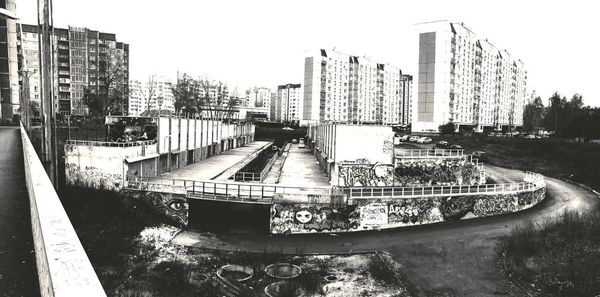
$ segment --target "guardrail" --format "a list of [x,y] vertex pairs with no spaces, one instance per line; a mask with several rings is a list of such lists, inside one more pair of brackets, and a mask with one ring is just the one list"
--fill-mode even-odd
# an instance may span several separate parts
[[115,147],[130,147],[141,146],[152,145],[156,144],[156,140],[150,140],[130,142],[121,142],[99,141],[76,140],[75,140],[67,140],[67,144],[74,145],[96,146]]
[[97,276],[54,188],[45,171],[25,130],[21,124],[21,130],[26,184],[31,208],[31,224],[41,296],[76,296],[105,297],[106,295]]
[[259,173],[251,172],[245,172],[239,171],[241,172],[236,172],[233,177],[233,180],[239,182],[261,182],[261,176]]
[[404,198],[417,198],[435,196],[461,196],[466,195],[512,193],[536,190],[544,186],[543,176],[537,173],[529,172],[525,172],[524,182],[516,183],[494,184],[472,185],[441,186],[423,187],[347,187],[342,189],[342,192],[347,195],[349,200],[356,199]]
[[464,157],[464,149],[453,149],[449,150],[445,149],[407,149],[405,150],[401,150],[397,153],[395,155],[396,158],[414,158],[435,157]]
[[176,193],[184,194],[190,198],[222,200],[229,200],[243,202],[256,202],[271,203],[275,201],[303,200],[303,202],[320,202],[342,193],[330,187],[294,187],[255,183],[231,182],[200,181],[171,179],[165,179],[149,177],[127,177],[126,189],[157,191],[168,191]]

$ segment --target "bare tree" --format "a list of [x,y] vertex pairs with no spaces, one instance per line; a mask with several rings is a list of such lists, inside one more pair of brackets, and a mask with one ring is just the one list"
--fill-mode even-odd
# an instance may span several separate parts
[[149,111],[151,110],[151,101],[153,97],[155,94],[155,87],[154,82],[155,84],[154,75],[150,75],[148,79],[148,87],[147,102],[147,106],[146,110]]
[[231,117],[235,110],[235,106],[237,106],[238,102],[237,98],[230,96],[227,85],[220,81],[212,81],[208,79],[199,79],[198,81],[201,91],[200,99],[198,102],[198,110],[202,111],[206,111],[211,119],[222,120]]

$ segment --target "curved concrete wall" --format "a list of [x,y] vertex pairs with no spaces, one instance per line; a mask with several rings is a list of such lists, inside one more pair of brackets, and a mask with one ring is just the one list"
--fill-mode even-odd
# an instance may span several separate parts
[[393,228],[488,216],[520,211],[531,207],[545,198],[545,185],[543,180],[529,180],[526,176],[526,181],[534,185],[526,190],[504,191],[485,193],[475,193],[449,196],[438,195],[398,198],[376,199],[360,199],[357,203],[337,206],[333,206],[329,204],[307,203],[287,203],[275,202],[271,208],[271,233],[276,234],[349,232]]
[[73,296],[100,297],[106,295],[97,276],[53,187],[23,127],[21,127],[22,141],[26,182],[30,201],[33,236],[41,296]]

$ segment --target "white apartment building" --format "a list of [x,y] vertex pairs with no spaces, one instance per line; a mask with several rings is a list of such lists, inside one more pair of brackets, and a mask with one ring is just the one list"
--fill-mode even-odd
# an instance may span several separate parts
[[146,81],[132,80],[129,83],[129,115],[134,116],[138,116],[147,110],[167,110],[173,112],[175,111],[174,104],[174,97],[171,88],[172,84],[166,80],[161,78]]
[[271,120],[275,120],[280,122],[299,121],[302,119],[303,109],[303,93],[301,84],[288,84],[284,85],[278,85],[277,94],[274,101],[275,107],[272,108]]
[[271,97],[273,93],[271,89],[263,87],[254,87],[246,90],[245,106],[250,107],[263,107],[270,108]]
[[368,58],[348,55],[335,50],[321,50],[311,51],[305,59],[304,92],[302,121],[315,122],[369,123],[378,124],[402,124],[402,119],[407,119],[403,106],[410,106],[410,92],[406,92],[405,88],[410,88],[410,83],[406,82],[413,77],[403,75],[401,70],[395,66],[375,62]]
[[418,59],[419,73],[417,80],[417,97],[413,109],[412,131],[421,132],[436,132],[439,126],[453,121],[457,126],[480,132],[489,129],[505,129],[522,125],[523,110],[526,103],[527,74],[523,62],[513,57],[505,50],[499,50],[487,40],[483,40],[464,25],[447,21],[437,21],[418,24],[419,42],[419,55]]

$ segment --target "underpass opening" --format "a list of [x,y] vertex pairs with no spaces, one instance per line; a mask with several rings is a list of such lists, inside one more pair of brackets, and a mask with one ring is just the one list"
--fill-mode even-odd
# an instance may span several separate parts
[[188,228],[206,231],[226,231],[238,233],[269,233],[270,225],[270,204],[228,202],[208,200],[192,199],[188,199],[189,209],[189,219]]

